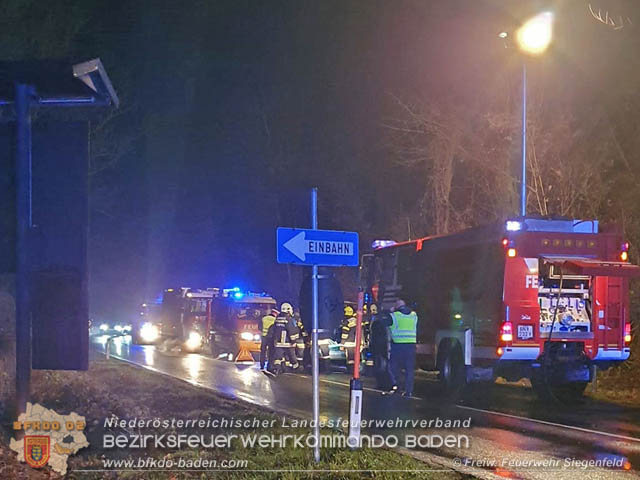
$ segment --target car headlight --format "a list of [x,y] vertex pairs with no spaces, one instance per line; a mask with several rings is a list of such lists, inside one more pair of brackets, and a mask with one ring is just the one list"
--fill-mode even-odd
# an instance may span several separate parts
[[191,331],[186,342],[187,349],[194,350],[198,348],[202,345],[202,337],[198,332],[192,331]]
[[123,331],[123,327],[120,325],[116,325],[114,328],[114,330],[118,332],[122,332]]
[[246,332],[246,331],[240,333],[240,338],[243,340],[248,341],[252,341],[254,337],[252,333],[250,332]]
[[99,328],[102,331],[107,331],[109,328],[108,324],[101,324]]
[[140,335],[143,340],[147,342],[153,342],[158,339],[159,335],[159,331],[158,327],[152,324],[147,322],[148,323],[143,324],[140,330]]

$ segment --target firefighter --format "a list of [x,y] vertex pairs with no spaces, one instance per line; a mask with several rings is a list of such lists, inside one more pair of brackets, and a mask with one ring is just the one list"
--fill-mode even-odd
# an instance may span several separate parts
[[418,317],[415,311],[409,308],[402,299],[398,299],[394,305],[391,314],[386,316],[385,324],[389,327],[391,341],[390,352],[390,361],[391,367],[390,372],[392,385],[390,390],[385,393],[392,394],[398,390],[398,378],[402,369],[405,369],[405,380],[403,396],[411,397],[413,393],[414,375],[416,351],[417,327]]
[[296,355],[298,359],[302,362],[303,367],[311,366],[310,349],[310,337],[308,333],[305,329],[301,319],[300,314],[296,312],[294,316],[296,326],[298,329],[299,335],[298,339],[296,343]]
[[[289,324],[288,330],[292,336],[291,341],[290,353],[288,354],[289,358],[297,358],[297,354],[296,350],[301,336],[300,327],[298,324],[292,305],[287,302],[281,303],[281,311],[288,316],[289,321],[290,325]],[[296,368],[298,367],[293,367],[293,363],[298,363],[294,362],[285,361],[285,366],[290,367]]]
[[370,371],[374,366],[374,361],[373,356],[370,350],[371,325],[377,314],[377,307],[374,303],[367,307],[366,303],[363,308],[362,335],[362,356],[364,364]]
[[282,372],[285,366],[289,366],[294,370],[298,368],[299,364],[295,355],[295,344],[299,336],[299,333],[293,319],[293,310],[290,304],[284,302],[281,306],[281,312],[277,317],[273,326],[273,367],[269,366],[269,370],[272,374],[277,375]]
[[370,309],[373,313],[375,307],[376,314],[371,319],[369,342],[368,348],[373,362],[374,372],[377,384],[377,388],[386,392],[390,391],[392,386],[390,378],[390,333],[385,314],[377,315],[377,308],[374,303]]
[[273,337],[269,337],[269,330],[275,321],[280,312],[276,308],[272,308],[270,313],[262,317],[259,322],[259,329],[261,333],[260,360],[260,370],[264,371],[271,353],[271,348],[270,341]]
[[356,328],[356,319],[354,310],[350,305],[344,306],[344,318],[341,327],[341,331],[340,342],[345,353],[347,368],[354,364],[354,360]]

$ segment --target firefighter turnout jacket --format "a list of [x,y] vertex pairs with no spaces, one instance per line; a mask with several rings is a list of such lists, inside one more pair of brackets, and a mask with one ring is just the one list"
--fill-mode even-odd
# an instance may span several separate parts
[[355,346],[356,320],[356,316],[350,317],[344,319],[341,326],[341,343],[346,346]]
[[289,366],[295,369],[299,366],[295,352],[295,346],[299,336],[299,332],[294,318],[290,315],[282,312],[276,319],[273,325],[274,367],[278,372],[281,371],[282,366]]
[[295,345],[299,337],[299,331],[292,317],[286,314],[281,314],[275,319],[274,326],[274,346],[277,348],[287,348]]

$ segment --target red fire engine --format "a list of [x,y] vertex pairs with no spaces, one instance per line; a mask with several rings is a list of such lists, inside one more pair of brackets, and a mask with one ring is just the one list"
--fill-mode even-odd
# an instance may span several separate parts
[[422,368],[438,370],[443,387],[451,393],[459,393],[467,382],[491,381],[499,375],[511,381],[528,376],[539,396],[560,400],[574,399],[580,396],[598,368],[606,368],[629,357],[631,336],[628,294],[628,278],[640,276],[640,267],[628,263],[628,245],[617,231],[599,231],[598,221],[558,220],[523,218],[471,229],[452,235],[429,237],[402,243],[388,241],[374,242],[373,262],[365,266],[371,292],[383,308],[388,308],[400,296],[413,303],[419,315],[418,336],[418,363]]
[[161,303],[156,305],[144,305],[140,318],[133,327],[133,343],[154,344],[165,338],[178,339],[182,349],[189,352],[200,352],[208,350],[216,357],[242,362],[253,362],[253,357],[259,355],[261,337],[258,328],[258,321],[276,306],[276,300],[263,293],[244,292],[237,288],[222,289],[218,288],[199,289],[183,287],[165,289]]

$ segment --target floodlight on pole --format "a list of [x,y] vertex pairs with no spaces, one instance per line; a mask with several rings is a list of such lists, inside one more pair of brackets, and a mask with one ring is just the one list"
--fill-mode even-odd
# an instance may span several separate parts
[[553,14],[550,12],[544,12],[535,16],[528,20],[517,30],[516,35],[517,42],[519,47],[523,52],[535,55],[543,53],[551,43],[552,35]]
[[[515,43],[520,51],[529,55],[540,55],[547,49],[551,42],[552,38],[552,29],[554,16],[552,12],[545,11],[531,18],[522,24],[515,33]],[[523,55],[522,62],[522,81],[521,156],[520,201],[520,214],[522,217],[526,216],[527,196],[527,183],[526,178],[527,168],[527,60]],[[505,49],[512,45],[510,33],[506,31],[502,31],[498,33],[498,37],[505,41]]]

